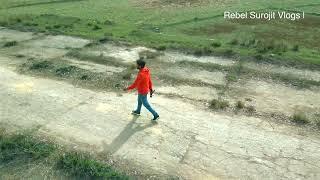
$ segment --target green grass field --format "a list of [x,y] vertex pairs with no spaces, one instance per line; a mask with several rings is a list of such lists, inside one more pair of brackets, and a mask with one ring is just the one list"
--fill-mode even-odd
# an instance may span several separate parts
[[[320,13],[320,2],[316,0],[287,0],[283,1],[275,0],[245,0],[241,1],[231,0],[179,0],[175,1],[169,0],[112,0],[12,0],[0,0],[0,25],[19,29],[80,36],[95,39],[108,38],[116,41],[120,40],[162,49],[166,48],[179,49],[201,55],[209,54],[224,55],[239,55],[243,57],[259,57],[255,59],[276,59],[272,62],[295,62],[289,65],[306,64],[310,67],[320,67]],[[270,21],[254,20],[227,20],[222,17],[225,10],[232,11],[268,11],[273,10],[302,11],[306,12],[306,19],[293,21],[279,19]]]

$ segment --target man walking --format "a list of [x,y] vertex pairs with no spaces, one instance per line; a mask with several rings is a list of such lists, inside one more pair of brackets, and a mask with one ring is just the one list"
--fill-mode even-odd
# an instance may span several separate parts
[[159,116],[157,112],[152,108],[148,102],[147,97],[147,96],[150,91],[150,96],[151,98],[154,91],[153,91],[151,78],[150,71],[147,67],[145,67],[146,62],[140,59],[136,61],[137,65],[137,69],[139,69],[139,72],[133,84],[128,87],[124,89],[126,91],[131,90],[136,88],[138,91],[138,102],[137,109],[131,112],[135,115],[140,115],[142,105],[144,105],[153,115],[153,119],[151,120],[155,121],[159,119]]

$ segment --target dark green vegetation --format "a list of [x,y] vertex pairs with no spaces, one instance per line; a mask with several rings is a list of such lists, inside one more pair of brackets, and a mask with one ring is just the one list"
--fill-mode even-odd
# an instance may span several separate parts
[[20,178],[34,178],[38,179],[49,178],[67,178],[75,179],[78,177],[89,179],[94,179],[98,178],[103,179],[129,179],[129,177],[117,172],[111,167],[96,160],[92,157],[83,153],[73,152],[66,152],[51,142],[44,140],[42,140],[38,137],[34,136],[32,132],[25,132],[17,134],[10,134],[1,129],[0,138],[0,168],[0,178],[14,178],[16,174]]
[[295,123],[300,124],[305,124],[309,123],[309,120],[306,115],[302,112],[298,112],[294,113],[291,120]]
[[237,101],[235,106],[237,109],[241,109],[245,108],[245,103],[241,101]]
[[[27,73],[31,73],[42,76],[57,79],[61,79],[66,80],[76,85],[81,85],[88,88],[110,90],[121,90],[119,82],[119,78],[124,80],[120,83],[124,84],[132,79],[125,79],[123,78],[124,74],[120,73],[113,76],[108,76],[103,73],[93,72],[83,69],[77,67],[69,64],[64,60],[58,60],[50,61],[30,58],[24,63],[20,65],[20,72]],[[129,71],[124,71],[125,74]]]
[[[261,1],[256,0],[236,1],[230,0],[222,1],[212,0],[204,5],[200,0],[168,1],[155,0],[151,2],[143,0],[70,0],[66,1],[56,0],[29,0],[25,1],[19,0],[0,0],[2,7],[0,11],[0,25],[25,30],[61,34],[76,35],[104,41],[113,40],[117,41],[121,40],[153,47],[159,50],[172,49],[178,49],[199,55],[214,54],[230,56],[239,55],[243,57],[252,57],[253,60],[300,67],[315,68],[319,69],[320,65],[319,41],[320,27],[319,13],[320,7],[318,0],[309,0],[305,1],[295,0],[288,1],[266,0]],[[258,20],[227,20],[222,17],[225,10],[238,11],[257,11],[264,12],[285,10],[289,12],[297,11],[306,13],[305,19],[295,21],[278,19],[270,21]],[[184,6],[189,2],[192,6]]]
[[17,41],[8,41],[10,42],[6,42],[3,46],[4,47],[9,47],[16,46],[18,44]]
[[225,108],[229,107],[229,102],[224,100],[217,99],[213,99],[210,103],[210,108],[213,109],[219,110],[220,109],[227,109]]
[[60,157],[57,164],[58,168],[63,169],[67,174],[78,177],[85,178],[97,178],[102,177],[108,179],[118,179],[120,180],[129,179],[127,176],[121,175],[115,171],[110,167],[103,164],[93,159],[88,155],[82,153],[72,152],[68,152]]

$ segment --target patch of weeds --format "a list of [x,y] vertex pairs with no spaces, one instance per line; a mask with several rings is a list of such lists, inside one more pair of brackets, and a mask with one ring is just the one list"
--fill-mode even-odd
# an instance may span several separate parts
[[34,138],[31,134],[27,133],[23,133],[19,134],[12,134],[14,135],[2,134],[0,136],[0,162],[8,162],[14,160],[18,158],[21,159],[36,160],[42,158],[48,157],[55,149],[55,146],[47,142],[43,141],[39,141],[39,140]]
[[164,45],[160,45],[154,48],[159,51],[163,51],[166,50],[167,47]]
[[248,113],[252,114],[256,112],[256,110],[254,106],[252,105],[251,105],[246,108]]
[[245,98],[245,101],[251,102],[253,100],[250,98]]
[[16,56],[14,57],[20,58],[24,58],[26,56],[22,54],[17,54],[13,56]]
[[58,29],[61,28],[61,25],[59,24],[57,24],[52,27]]
[[241,61],[231,67],[229,70],[228,74],[226,75],[226,79],[228,83],[231,82],[235,82],[237,81],[239,76],[243,73],[244,69],[243,64],[243,62]]
[[8,26],[9,23],[5,21],[0,21],[0,26]]
[[82,154],[75,152],[70,152],[65,154],[58,160],[57,167],[64,170],[64,171],[70,175],[74,176],[78,176],[84,178],[84,179],[89,178],[97,178],[116,179],[122,180],[125,179],[129,179],[128,177],[113,170],[111,167],[101,163],[95,160],[88,155]]
[[315,117],[314,121],[316,126],[320,129],[320,114],[316,114]]
[[70,75],[75,71],[76,67],[71,65],[69,66],[59,68],[55,71],[56,73],[56,75],[64,77],[62,76],[68,76]]
[[109,39],[111,38],[105,37],[100,39],[99,40],[100,43],[105,43],[111,40]]
[[292,51],[296,51],[295,52],[299,51],[299,45],[294,45],[292,49]]
[[212,43],[211,42],[211,46],[217,48],[217,47],[221,47],[222,44],[220,42],[216,41]]
[[210,108],[213,109],[219,110],[222,109],[227,109],[225,108],[229,107],[229,102],[224,100],[213,99],[210,103]]
[[309,120],[305,114],[306,113],[300,112],[296,112],[292,115],[291,120],[293,122],[299,124],[305,124],[309,123]]
[[211,48],[207,47],[203,47],[199,49],[196,49],[193,54],[197,56],[209,55],[213,53],[213,50]]
[[79,78],[82,80],[90,80],[90,77],[87,75],[83,75]]
[[225,56],[229,57],[235,55],[235,52],[231,49],[227,49],[225,50],[221,53]]
[[3,46],[4,47],[10,47],[15,46],[19,43],[16,41],[8,41],[10,42],[6,42]]
[[241,101],[237,101],[235,106],[237,109],[241,109],[245,108],[245,103]]
[[241,46],[246,47],[252,47],[256,45],[257,43],[256,39],[249,39],[242,41],[240,44]]
[[114,25],[115,23],[113,21],[109,20],[105,20],[104,23],[106,25]]
[[53,63],[49,61],[33,61],[29,68],[31,70],[41,70],[51,68],[53,65]]
[[103,29],[99,26],[97,25],[93,25],[95,26],[91,29],[95,31],[98,30]]
[[236,82],[238,79],[236,75],[234,74],[229,73],[229,74],[226,75],[226,78],[227,82]]
[[263,60],[263,55],[261,54],[258,54],[254,55],[254,58],[259,61],[262,60]]
[[234,45],[238,45],[239,43],[240,42],[236,39],[232,39],[229,43],[229,44]]

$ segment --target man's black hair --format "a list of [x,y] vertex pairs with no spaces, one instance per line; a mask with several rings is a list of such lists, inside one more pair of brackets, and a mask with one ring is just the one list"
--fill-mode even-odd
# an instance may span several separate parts
[[139,67],[144,68],[146,63],[144,60],[140,59],[136,61],[138,66],[141,66]]

